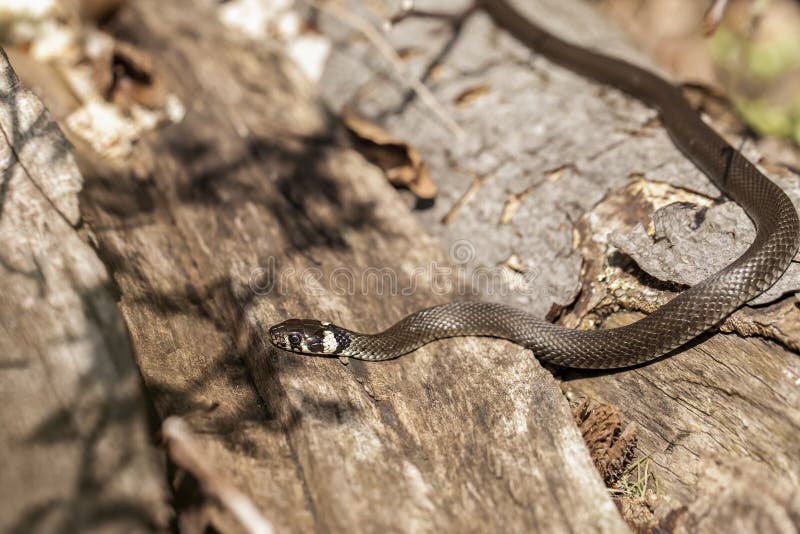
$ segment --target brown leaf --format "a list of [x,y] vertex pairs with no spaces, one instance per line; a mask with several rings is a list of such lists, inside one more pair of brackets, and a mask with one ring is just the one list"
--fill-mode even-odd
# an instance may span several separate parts
[[682,83],[683,95],[697,112],[706,114],[711,117],[717,127],[726,132],[734,132],[743,133],[747,128],[735,111],[735,107],[725,93],[720,88],[705,84],[697,83]]
[[391,183],[396,186],[408,188],[418,199],[429,200],[435,198],[438,189],[431,178],[427,167],[418,151],[410,145],[398,139],[381,127],[362,117],[351,108],[345,108],[342,113],[344,123],[357,140],[360,151],[374,164],[382,169]]
[[162,108],[165,104],[166,91],[155,71],[153,59],[146,53],[130,44],[117,41],[96,58],[94,67],[95,77],[99,92],[109,101],[114,103],[123,110],[128,111],[133,102],[152,109]]

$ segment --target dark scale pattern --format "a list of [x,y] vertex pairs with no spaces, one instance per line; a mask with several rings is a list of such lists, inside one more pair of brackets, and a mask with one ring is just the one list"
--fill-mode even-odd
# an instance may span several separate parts
[[653,74],[633,65],[564,42],[527,21],[504,1],[485,0],[481,6],[496,22],[525,44],[551,60],[601,83],[617,87],[659,110],[663,124],[676,145],[723,191],[742,206],[757,226],[757,235],[751,247],[728,267],[679,295],[662,307],[638,322],[616,329],[588,331],[571,330],[556,326],[521,311],[503,305],[475,302],[458,302],[424,310],[407,317],[381,334],[365,335],[348,332],[350,347],[342,354],[368,360],[381,360],[397,357],[433,340],[452,336],[479,335],[507,338],[531,349],[539,359],[564,366],[588,368],[613,368],[634,365],[659,357],[682,345],[718,323],[739,307],[768,288],[782,275],[797,251],[800,233],[797,213],[788,197],[773,183],[699,118],[675,87]]
[[351,336],[349,332],[343,329],[335,327],[331,327],[331,332],[332,332],[337,343],[336,354],[341,354],[345,353],[350,346],[351,340]]

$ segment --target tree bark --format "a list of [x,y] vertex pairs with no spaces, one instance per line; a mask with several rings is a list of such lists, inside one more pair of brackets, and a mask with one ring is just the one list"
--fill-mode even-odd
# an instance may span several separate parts
[[[334,110],[347,104],[420,149],[440,192],[436,207],[418,215],[446,249],[467,239],[475,252],[468,269],[502,270],[531,283],[527,290],[501,294],[489,291],[485,298],[513,302],[572,327],[595,328],[624,324],[655,308],[687,284],[735,259],[752,240],[753,226],[738,207],[724,200],[706,178],[673,147],[653,111],[612,88],[599,86],[551,63],[519,44],[479,12],[462,23],[413,18],[396,25],[386,38],[407,56],[406,73],[422,77],[443,108],[465,131],[464,137],[455,139],[390,64],[336,17],[323,18],[322,26],[338,40],[321,84],[324,98]],[[796,517],[800,448],[797,444],[800,362],[793,350],[798,348],[797,259],[775,291],[727,319],[720,329],[748,336],[708,335],[666,359],[640,368],[610,373],[556,371],[569,398],[616,408],[623,420],[636,425],[639,459],[646,459],[658,485],[658,500],[640,503],[638,513],[623,505],[630,523],[674,529],[694,525],[713,530],[708,522],[698,521],[696,501],[715,497],[705,493],[705,477],[716,477],[716,461],[747,466],[736,476],[778,479],[794,488],[794,501],[768,504],[739,494],[740,501],[754,504],[764,516]],[[563,38],[622,57],[658,72],[650,60],[638,53],[588,7],[579,2],[543,1],[532,4],[515,2],[519,9]],[[722,130],[732,144],[768,168],[770,176],[799,202],[800,178],[788,168],[795,160],[769,161],[735,124]],[[458,11],[462,2],[437,2],[436,9]]]
[[[614,324],[668,295],[677,286],[651,280],[623,254],[612,254],[606,235],[611,229],[626,237],[654,210],[677,200],[713,203],[716,192],[673,148],[650,111],[610,89],[601,88],[533,56],[480,13],[454,27],[447,21],[408,20],[390,35],[393,45],[411,59],[407,68],[424,76],[443,110],[465,131],[457,140],[366,43],[337,20],[323,17],[318,22],[338,41],[319,90],[304,79],[278,48],[243,40],[221,26],[204,2],[139,0],[127,4],[107,26],[115,38],[151,55],[157,82],[186,106],[185,119],[144,135],[125,162],[109,165],[78,142],[85,183],[80,198],[84,234],[110,273],[136,364],[159,421],[178,415],[194,431],[190,446],[166,430],[177,525],[185,530],[235,531],[245,527],[207,480],[217,476],[246,497],[277,531],[330,530],[620,532],[627,528],[592,459],[619,476],[630,459],[634,433],[640,442],[634,458],[654,468],[659,492],[617,502],[630,524],[684,531],[719,529],[723,516],[740,526],[770,524],[782,529],[797,523],[800,452],[791,437],[798,431],[797,357],[773,341],[713,335],[672,357],[634,370],[602,374],[544,370],[529,352],[507,342],[480,338],[439,341],[398,360],[376,363],[296,356],[275,350],[265,337],[268,326],[290,317],[317,317],[364,331],[379,331],[413,310],[451,300],[459,291],[514,303],[569,325]],[[351,147],[350,135],[322,102],[337,110],[347,103],[420,149],[441,192],[433,209],[412,213],[378,168]],[[546,1],[536,16],[629,56],[636,54],[579,3]],[[768,311],[785,322],[754,330],[761,308],[747,310],[726,325],[732,331],[762,334],[792,347],[788,297],[768,305]],[[766,475],[779,481],[754,499],[745,491]],[[482,268],[499,286],[469,283]],[[64,234],[77,236],[74,200]],[[533,287],[505,294],[506,285],[523,280]],[[9,318],[25,299],[10,297]],[[63,102],[40,86],[45,102]]]
[[403,529],[483,530],[502,523],[535,529],[560,524],[564,529],[614,531],[624,527],[591,462],[556,383],[536,362],[510,343],[488,348],[471,340],[456,340],[429,347],[408,358],[376,366],[278,353],[264,338],[267,326],[291,316],[325,317],[366,330],[382,328],[414,309],[446,300],[425,287],[407,297],[387,291],[375,298],[337,292],[333,273],[345,268],[360,281],[369,272],[393,272],[402,288],[410,285],[409,267],[444,259],[375,168],[341,142],[342,129],[320,104],[315,93],[280,54],[231,39],[209,14],[197,9],[187,22],[187,5],[138,2],[114,22],[114,33],[159,56],[165,85],[183,100],[189,111],[184,121],[141,142],[136,158],[153,164],[137,196],[152,199],[142,221],[133,226],[92,199],[91,185],[86,193],[86,212],[103,257],[114,258],[114,275],[140,368],[161,417],[179,413],[204,436],[211,461],[227,470],[278,529],[362,530]]
[[82,182],[70,148],[40,101],[20,84],[4,53],[0,51],[0,160],[3,166],[0,187],[0,379],[0,445],[3,451],[3,466],[0,470],[0,530],[7,532],[72,532],[105,529],[130,532],[166,529],[168,515],[163,468],[150,442],[145,404],[122,318],[115,304],[108,273],[87,241],[80,217],[78,197]]

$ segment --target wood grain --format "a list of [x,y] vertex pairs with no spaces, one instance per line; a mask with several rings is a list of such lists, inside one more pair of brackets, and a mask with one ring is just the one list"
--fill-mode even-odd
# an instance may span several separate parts
[[0,445],[4,455],[0,472],[0,530],[7,532],[72,532],[102,529],[130,532],[166,529],[168,514],[163,468],[151,442],[141,384],[106,269],[86,241],[77,204],[82,182],[69,146],[39,99],[20,84],[4,53],[0,52],[0,289]]
[[[116,35],[158,56],[165,86],[187,105],[186,120],[155,133],[138,145],[135,159],[151,165],[133,189],[111,180],[88,179],[83,201],[102,256],[112,268],[137,361],[160,418],[179,413],[200,434],[210,462],[226,471],[278,530],[487,530],[502,523],[512,530],[544,529],[617,532],[625,528],[589,458],[558,385],[534,360],[514,345],[460,340],[430,346],[411,357],[377,366],[277,353],[263,338],[267,326],[290,316],[320,316],[372,331],[419,307],[445,301],[424,278],[410,295],[375,286],[382,273],[393,273],[399,288],[411,286],[413,269],[446,260],[376,168],[342,144],[342,126],[322,108],[314,92],[279,53],[233,39],[219,27],[212,15],[186,2],[162,3],[144,1],[128,5],[111,26]],[[344,267],[359,284],[355,291],[337,291],[335,276]]]
[[[518,43],[479,12],[459,26],[443,20],[410,19],[394,27],[386,39],[410,56],[405,68],[422,76],[444,109],[467,133],[463,139],[452,138],[407,88],[397,82],[392,68],[359,39],[350,37],[340,21],[323,17],[325,31],[340,37],[321,85],[324,98],[335,110],[346,103],[419,148],[440,190],[437,205],[418,216],[446,248],[467,239],[476,250],[468,269],[501,270],[512,264],[511,279],[531,282],[526,291],[486,292],[485,298],[509,302],[543,316],[557,317],[565,327],[603,328],[632,320],[629,311],[651,311],[680,288],[648,275],[629,258],[610,245],[609,233],[627,234],[638,224],[651,229],[654,212],[675,202],[704,207],[723,204],[718,191],[671,143],[653,111],[612,88],[598,85],[552,63]],[[709,335],[668,359],[641,368],[610,374],[557,372],[570,396],[612,406],[638,431],[637,459],[649,459],[650,471],[659,482],[658,499],[640,502],[650,516],[625,518],[644,528],[675,529],[682,524],[713,531],[713,522],[691,523],[682,510],[691,508],[705,484],[702,466],[720,456],[727,462],[755,465],[763,476],[797,488],[800,459],[796,442],[800,359],[784,347],[797,347],[797,299],[791,293],[770,307],[744,308],[722,326],[727,331],[772,338],[781,344],[733,335]],[[543,0],[513,3],[528,16],[565,39],[621,57],[655,71],[660,70],[585,3]],[[750,222],[739,211],[741,231],[729,227],[717,228],[718,235],[699,241],[683,260],[698,271],[707,263],[701,254],[712,254],[722,261],[735,259],[736,251],[722,245],[728,238],[747,243]],[[747,156],[766,165],[772,160],[735,128],[719,128],[734,146],[742,146]],[[771,170],[770,175],[793,198],[798,199],[798,176]],[[791,504],[753,504],[765,518],[791,510]],[[464,3],[440,1],[435,9],[458,11]],[[458,96],[479,89],[481,97],[464,104]],[[697,239],[695,233],[682,232],[681,240]],[[362,16],[376,16],[363,6]]]
[[[627,520],[638,527],[684,532],[719,530],[720,524],[796,526],[800,453],[797,447],[800,365],[795,354],[764,340],[712,335],[670,358],[642,368],[607,374],[543,370],[530,353],[501,340],[471,339],[440,341],[399,360],[377,363],[302,357],[275,351],[263,336],[270,325],[290,317],[319,317],[371,332],[387,326],[411,310],[451,300],[472,265],[534,275],[534,293],[493,296],[570,324],[615,324],[663,297],[663,287],[608,250],[606,232],[628,230],[657,207],[631,185],[668,183],[677,199],[714,199],[715,191],[671,146],[649,109],[536,58],[479,14],[451,33],[445,22],[415,21],[391,36],[396,47],[425,49],[407,56],[467,134],[455,141],[385,68],[363,39],[341,37],[321,87],[313,87],[273,44],[248,42],[222,27],[205,1],[128,2],[108,24],[110,33],[151,57],[159,84],[186,106],[186,118],[145,135],[127,161],[109,164],[78,142],[84,186],[73,169],[62,170],[70,155],[59,136],[24,135],[10,141],[8,192],[23,191],[24,203],[5,202],[0,236],[12,251],[0,282],[4,352],[13,355],[2,371],[3,420],[13,431],[6,445],[22,468],[3,472],[3,488],[32,482],[30,491],[2,494],[19,530],[33,525],[46,507],[55,526],[78,526],[96,508],[115,511],[122,525],[154,530],[164,525],[163,492],[146,438],[131,352],[158,422],[176,414],[189,424],[200,460],[250,500],[277,531],[463,531],[622,532],[627,527],[593,465],[566,398],[605,403],[638,437],[637,456],[651,461],[659,487],[657,498],[620,501]],[[345,101],[419,149],[441,191],[435,208],[412,214],[381,172],[351,148],[346,131],[322,100],[336,108]],[[95,458],[114,459],[97,441],[142,460],[116,475],[129,508],[106,508],[95,484],[85,491],[52,484],[38,466],[56,456],[67,481]],[[542,13],[558,30],[577,25],[579,35],[647,63],[579,2],[543,1]],[[186,486],[187,472],[172,463],[168,471],[178,527],[200,531],[207,518],[196,511],[210,497]],[[759,326],[758,308],[734,317],[730,329],[771,335],[791,347],[797,322],[791,300],[770,308],[782,321]],[[36,420],[54,413],[58,439],[77,426],[73,442],[23,448]],[[124,445],[98,438],[105,415],[97,400],[114,413],[116,402],[136,406],[114,430],[130,437]],[[211,526],[226,533],[242,528],[225,510],[213,509]],[[65,348],[92,347],[82,364],[64,372]],[[57,374],[69,393],[41,400],[39,392]],[[59,111],[68,99],[46,85],[36,89]],[[32,369],[28,354],[42,354],[42,371],[18,381],[15,375]],[[340,37],[347,33],[322,17],[321,27]],[[27,406],[31,419],[13,417],[17,406]],[[39,292],[42,281],[65,290]],[[20,105],[6,100],[6,117]]]

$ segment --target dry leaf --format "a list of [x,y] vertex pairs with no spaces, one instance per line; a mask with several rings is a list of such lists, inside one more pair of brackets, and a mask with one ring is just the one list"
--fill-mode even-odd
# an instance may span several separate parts
[[128,113],[133,103],[152,109],[160,109],[164,107],[166,99],[166,91],[155,71],[152,58],[146,53],[127,43],[114,41],[113,46],[105,48],[95,59],[94,65],[95,75],[98,91],[109,101],[114,103],[124,111]]
[[367,120],[350,108],[345,108],[342,113],[344,123],[359,142],[359,148],[368,159],[383,170],[389,180],[393,185],[407,188],[418,198],[422,200],[431,200],[436,197],[437,189],[431,178],[427,166],[423,161],[418,151],[410,145],[396,138],[381,127]]
[[734,110],[734,105],[724,91],[716,87],[705,84],[695,83],[682,83],[683,95],[697,112],[707,114],[713,121],[716,126],[727,132],[744,132],[745,126],[741,119]]

